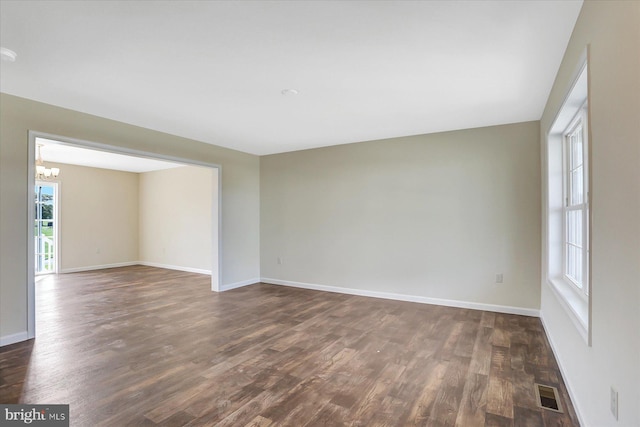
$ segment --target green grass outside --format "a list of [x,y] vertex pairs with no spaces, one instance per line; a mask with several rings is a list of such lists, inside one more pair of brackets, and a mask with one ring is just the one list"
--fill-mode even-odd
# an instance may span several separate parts
[[[42,229],[42,233],[44,236],[51,237],[53,236],[53,227],[45,226],[43,226]],[[37,236],[38,234],[38,229],[36,225],[34,228],[34,236]]]

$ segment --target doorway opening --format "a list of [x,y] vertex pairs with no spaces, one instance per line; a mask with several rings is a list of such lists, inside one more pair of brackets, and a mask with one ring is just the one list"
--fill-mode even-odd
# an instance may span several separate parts
[[[211,262],[204,268],[184,268],[179,264],[170,265],[170,259],[165,262],[155,262],[132,258],[130,262],[96,266],[104,268],[132,265],[144,265],[188,271],[210,275],[211,291],[219,292],[222,275],[221,266],[221,178],[221,166],[217,164],[121,147],[64,137],[29,130],[29,172],[28,176],[29,196],[28,212],[30,220],[27,232],[28,236],[29,253],[33,254],[47,252],[48,245],[43,252],[37,247],[39,234],[36,219],[41,220],[45,230],[49,225],[49,221],[37,212],[36,205],[33,201],[33,190],[36,186],[36,146],[44,141],[59,146],[83,151],[79,157],[83,158],[91,157],[89,153],[97,153],[118,157],[118,163],[128,163],[126,159],[131,159],[135,164],[139,161],[174,163],[178,166],[196,166],[188,169],[207,169],[211,171],[203,182],[212,180],[206,192],[197,194],[199,199],[208,199],[211,203],[203,209],[190,209],[199,212],[209,212],[209,217],[200,219],[196,225],[207,223],[210,227],[198,226],[201,237],[208,240],[210,246],[206,251],[209,255],[205,257]],[[70,243],[65,234],[71,227],[66,223],[59,226],[55,222],[61,215],[54,212],[52,225],[56,238],[51,259],[53,259],[56,271],[60,273],[73,272],[68,266],[69,248],[55,246],[60,242],[67,247]],[[35,280],[38,261],[35,256],[29,256],[27,266],[28,338],[34,338],[36,334]],[[50,157],[44,152],[47,162],[75,165],[82,165],[71,161],[72,155],[66,151],[64,161]],[[91,254],[97,259],[96,255],[105,253],[102,246],[92,247]],[[73,193],[71,187],[64,182],[65,199]],[[60,213],[64,208],[65,200],[53,204]],[[179,190],[189,189],[191,185],[187,177],[187,182],[178,187]],[[65,170],[63,167],[57,180],[61,182],[65,179]],[[163,246],[160,253],[169,255],[170,246]],[[74,271],[92,270],[95,265],[90,265],[89,268],[79,268]],[[105,206],[102,200],[109,200],[107,196],[102,198],[98,206]],[[110,169],[102,166],[87,166],[89,168]],[[71,219],[63,211],[62,215],[67,222]],[[89,255],[89,251],[79,251],[80,255]],[[43,264],[46,264],[49,258],[45,254]],[[86,229],[91,230],[94,225],[89,224]],[[161,224],[162,228],[169,223],[165,221]],[[91,187],[93,181],[85,180]],[[169,182],[170,186],[175,184],[174,180]],[[167,199],[161,196],[155,200]],[[182,204],[188,210],[189,204]],[[139,217],[132,222],[140,222]],[[174,243],[175,239],[170,239],[170,244]],[[181,190],[179,194],[187,192]],[[74,228],[79,228],[77,223]]]
[[53,182],[36,181],[34,192],[35,204],[34,209],[35,213],[34,228],[34,255],[35,275],[48,274],[54,274],[58,272],[58,208],[58,184]]

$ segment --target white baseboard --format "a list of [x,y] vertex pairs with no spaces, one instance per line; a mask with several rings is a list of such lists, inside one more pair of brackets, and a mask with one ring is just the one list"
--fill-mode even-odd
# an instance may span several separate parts
[[129,266],[140,265],[161,268],[182,271],[202,274],[211,275],[211,270],[193,268],[152,262],[140,261],[134,261],[132,262],[126,262],[82,267],[63,269],[59,270],[61,274],[96,270]]
[[139,261],[134,264],[140,265],[154,267],[174,270],[187,272],[203,274],[210,275],[212,274],[211,270],[202,269],[172,265],[153,262]]
[[0,336],[0,347],[1,347],[28,340],[29,339],[28,332],[26,331],[25,331],[13,334],[4,336]]
[[543,325],[545,334],[550,344],[553,353],[558,365],[561,372],[562,378],[566,387],[573,406],[581,426],[589,425],[585,421],[581,415],[582,412],[579,406],[579,403],[570,383],[570,379],[567,374],[564,368],[564,363],[561,363],[561,360],[558,356],[557,346],[555,344],[551,336],[548,332],[549,329],[545,320],[544,312],[541,311],[540,317],[542,325]]
[[222,285],[220,286],[220,290],[221,292],[246,286],[255,284],[261,282],[260,278],[253,278],[255,279],[251,279],[234,283]]
[[366,290],[331,286],[296,282],[267,278],[262,278],[261,282],[270,284],[288,286],[307,289],[339,293],[362,296],[428,304],[488,311],[511,314],[523,315],[536,317],[540,317],[540,311],[536,309],[498,305],[443,299],[393,293]]
[[131,262],[125,262],[109,264],[80,267],[63,269],[59,271],[60,274],[79,272],[97,270],[112,268],[131,266],[140,264],[136,261]]

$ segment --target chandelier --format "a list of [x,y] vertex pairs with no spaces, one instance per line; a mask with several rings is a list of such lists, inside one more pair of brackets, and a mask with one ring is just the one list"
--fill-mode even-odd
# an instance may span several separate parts
[[41,149],[42,145],[38,144],[37,149],[38,147],[38,155],[36,161],[36,171],[35,175],[37,180],[46,180],[55,178],[60,174],[60,169],[54,167],[50,168],[46,168],[43,161],[41,153]]

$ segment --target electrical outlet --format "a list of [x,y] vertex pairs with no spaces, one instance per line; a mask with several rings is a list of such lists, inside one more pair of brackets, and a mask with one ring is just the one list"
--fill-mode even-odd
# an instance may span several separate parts
[[281,257],[277,257],[277,263],[278,265],[282,265],[283,263],[283,258]]
[[496,283],[503,283],[503,273],[497,273],[496,276]]
[[612,414],[617,421],[618,419],[618,393],[612,386],[610,389],[610,409]]

